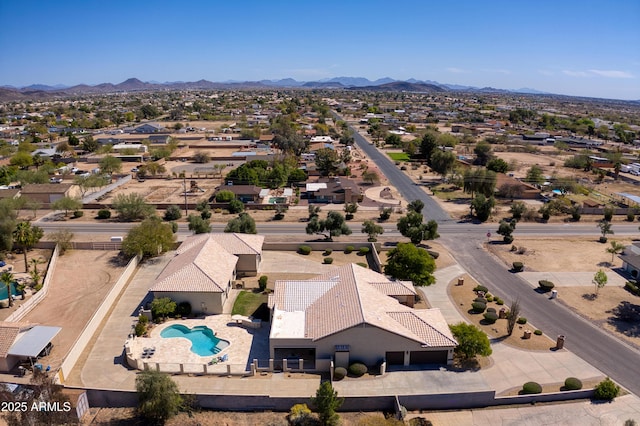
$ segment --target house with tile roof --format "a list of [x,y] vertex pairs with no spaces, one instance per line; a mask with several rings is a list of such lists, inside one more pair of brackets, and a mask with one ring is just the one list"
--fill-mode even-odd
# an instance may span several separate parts
[[195,234],[187,238],[177,250],[175,255],[157,277],[150,290],[154,298],[168,297],[177,303],[186,302],[190,303],[193,312],[207,314],[222,314],[233,281],[239,276],[256,275],[260,264],[264,237],[257,235],[229,233]]
[[370,366],[377,365],[384,361],[389,365],[451,364],[457,343],[439,309],[412,309],[416,294],[411,283],[404,281],[391,281],[383,275],[355,264],[348,264],[332,270],[324,274],[305,281],[276,281],[274,291],[270,296],[269,305],[271,312],[270,357],[276,360],[304,360],[304,368],[308,370],[327,371],[332,359],[335,367],[346,367],[354,361],[363,362]]

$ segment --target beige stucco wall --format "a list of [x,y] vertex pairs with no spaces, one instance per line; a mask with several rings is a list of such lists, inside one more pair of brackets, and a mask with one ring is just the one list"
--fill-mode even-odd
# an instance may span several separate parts
[[[335,357],[335,345],[349,345],[350,351],[349,356],[350,362],[359,361],[369,365],[374,365],[382,360],[385,356],[387,351],[440,351],[447,350],[452,353],[453,348],[434,347],[430,348],[423,348],[420,343],[376,327],[366,325],[351,328],[314,342],[309,339],[270,339],[270,355],[273,359],[276,348],[316,348],[316,359],[326,359]],[[408,364],[408,352],[406,358]]]
[[258,260],[259,256],[255,255],[237,255],[239,259],[236,265],[236,272],[239,277],[246,276],[253,276],[257,275],[259,264]]
[[8,372],[9,371],[18,363],[19,359],[19,357],[9,355],[6,357],[0,358],[0,371],[4,372]]
[[[191,305],[193,313],[222,314],[224,303],[226,301],[228,292],[224,293],[189,292],[154,292],[154,298],[168,297],[177,303],[185,302],[189,302]],[[202,307],[202,303],[204,303],[206,307],[206,312],[203,311]]]

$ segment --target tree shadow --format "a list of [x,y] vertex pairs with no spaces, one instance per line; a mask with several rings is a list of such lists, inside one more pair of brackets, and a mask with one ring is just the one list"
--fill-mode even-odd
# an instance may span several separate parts
[[614,327],[618,332],[630,337],[640,337],[640,306],[627,301],[622,301],[618,306],[606,312],[612,314],[613,316],[608,318],[608,323]]
[[605,262],[599,262],[597,265],[597,266],[602,267],[607,267],[607,268],[612,266],[612,263],[607,261],[603,261]]
[[591,301],[595,301],[597,299],[598,295],[594,293],[586,293],[582,295],[582,297],[583,299]]

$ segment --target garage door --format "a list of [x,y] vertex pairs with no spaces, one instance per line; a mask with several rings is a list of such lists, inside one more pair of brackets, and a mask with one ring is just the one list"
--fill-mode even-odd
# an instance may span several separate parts
[[447,364],[447,351],[412,351],[410,354],[410,364]]
[[386,352],[385,356],[386,358],[387,365],[404,365],[404,352],[402,351],[399,351],[395,352]]

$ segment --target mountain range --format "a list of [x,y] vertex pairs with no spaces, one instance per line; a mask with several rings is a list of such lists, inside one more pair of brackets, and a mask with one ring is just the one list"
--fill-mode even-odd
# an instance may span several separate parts
[[386,77],[372,81],[363,77],[336,77],[315,81],[300,81],[290,78],[275,80],[214,82],[202,79],[195,82],[144,82],[136,78],[131,78],[118,84],[108,83],[93,85],[82,84],[73,86],[34,84],[24,87],[0,86],[0,100],[14,100],[26,98],[34,98],[45,99],[51,97],[72,95],[169,90],[210,90],[242,88],[316,88],[379,91],[400,91],[409,92],[432,93],[451,91],[461,91],[487,93],[505,93],[550,94],[533,89],[525,88],[513,90],[497,89],[489,87],[480,88],[476,87],[452,84],[443,84],[435,81],[411,79],[401,81]]

